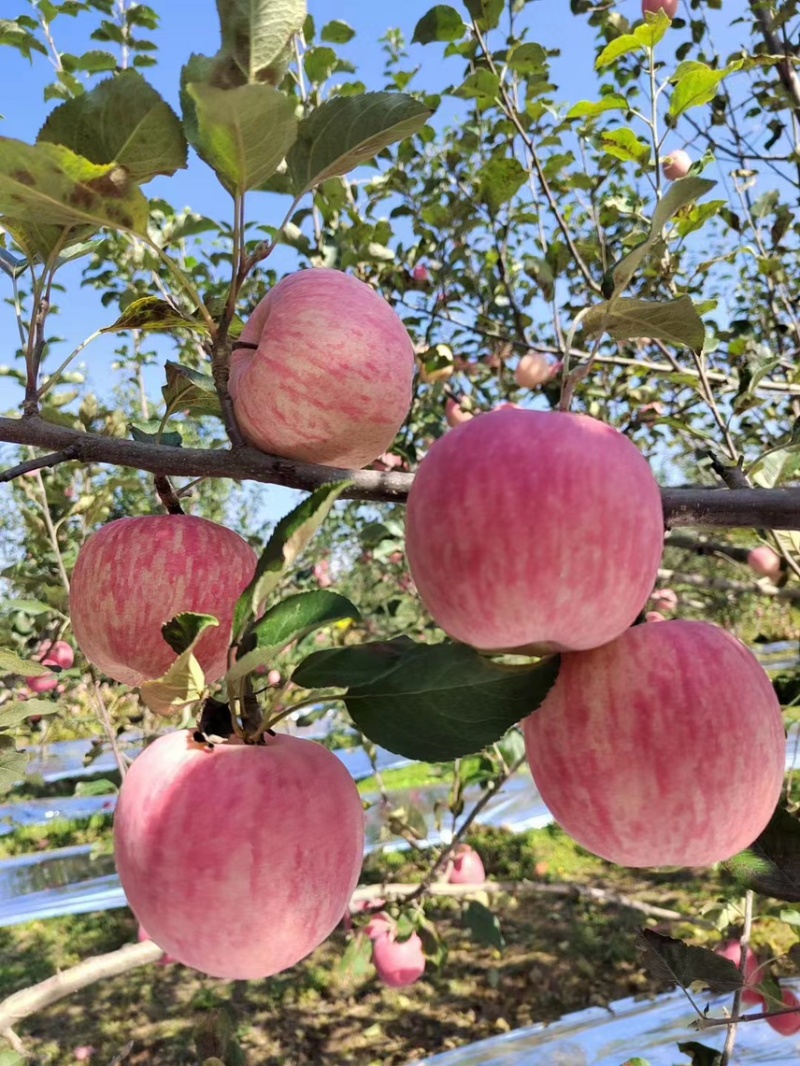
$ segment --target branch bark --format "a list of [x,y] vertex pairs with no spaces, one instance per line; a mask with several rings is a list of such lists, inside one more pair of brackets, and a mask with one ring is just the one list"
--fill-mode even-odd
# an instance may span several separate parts
[[[352,471],[299,462],[264,454],[249,447],[215,450],[191,448],[177,448],[94,434],[52,424],[36,416],[21,418],[0,418],[0,441],[68,452],[75,462],[111,464],[168,476],[229,478],[283,486],[310,492],[325,484],[346,479],[353,483],[344,498],[365,501],[404,503],[413,480],[413,474],[364,470]],[[773,489],[662,488],[665,527],[669,529],[680,527],[800,529],[800,488]],[[16,474],[16,467],[0,475],[0,482],[11,480]]]

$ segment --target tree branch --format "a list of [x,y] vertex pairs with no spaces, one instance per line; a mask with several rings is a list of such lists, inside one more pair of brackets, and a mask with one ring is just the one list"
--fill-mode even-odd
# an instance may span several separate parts
[[[353,483],[343,497],[363,501],[404,503],[413,480],[413,474],[364,470],[352,471],[299,462],[264,454],[252,448],[218,449],[177,448],[88,433],[46,422],[36,415],[24,418],[0,418],[0,441],[69,452],[75,460],[85,463],[103,463],[142,470],[161,475],[181,477],[210,477],[252,481],[309,491],[332,482],[348,479]],[[687,527],[800,529],[800,488],[771,489],[664,488],[662,498],[666,528]],[[14,479],[19,468],[15,467],[0,475],[0,483]]]

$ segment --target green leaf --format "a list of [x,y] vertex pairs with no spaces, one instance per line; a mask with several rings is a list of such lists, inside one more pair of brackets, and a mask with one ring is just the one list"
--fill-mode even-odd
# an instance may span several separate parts
[[510,51],[507,62],[509,68],[523,75],[539,73],[546,73],[548,68],[548,57],[547,52],[541,45],[534,42],[528,42],[515,45]]
[[58,705],[52,701],[37,699],[14,701],[3,705],[0,709],[0,730],[13,729],[31,715],[39,715],[44,716],[58,713],[59,709]]
[[278,168],[297,137],[298,125],[292,101],[280,91],[268,85],[247,85],[231,89],[221,89],[200,83],[190,83],[184,87],[194,104],[194,113],[186,124],[190,139],[197,152],[214,171],[228,191],[236,195],[260,187]]
[[715,993],[722,994],[733,992],[743,986],[742,976],[734,963],[709,949],[687,945],[683,941],[660,934],[650,929],[643,929],[639,935],[641,944],[645,951],[645,965],[652,975],[658,979],[673,981],[685,990],[696,980]]
[[148,331],[159,330],[166,331],[182,328],[205,332],[206,326],[202,320],[188,318],[177,308],[162,298],[154,296],[146,296],[133,301],[127,305],[118,319],[111,325],[102,329],[102,333],[120,332],[132,330],[144,330]]
[[325,42],[337,44],[346,44],[355,37],[356,32],[350,25],[343,21],[339,20],[332,20],[323,27],[321,33],[321,40]]
[[359,933],[348,943],[342,955],[334,965],[338,976],[348,981],[354,981],[362,979],[369,973],[372,961],[372,943],[366,935]]
[[28,599],[12,599],[3,599],[2,606],[5,613],[20,611],[32,615],[36,615],[44,613],[48,613],[52,611],[52,606],[40,600]]
[[776,488],[783,482],[796,479],[800,465],[800,445],[790,445],[783,448],[774,449],[764,454],[754,461],[747,471],[748,478],[753,480],[756,484],[764,488]]
[[139,688],[140,697],[153,712],[163,716],[170,716],[179,712],[188,704],[195,703],[202,698],[205,688],[205,678],[201,667],[190,649],[180,655],[165,674],[160,678],[143,682]]
[[672,116],[676,118],[691,108],[706,105],[716,96],[719,85],[730,74],[741,69],[743,62],[739,60],[721,70],[716,70],[704,64],[698,63],[692,65],[692,69],[682,74],[679,71],[675,80],[676,84],[671,96],[669,111]]
[[467,99],[475,99],[487,106],[498,99],[500,90],[500,80],[497,74],[485,68],[480,68],[468,76],[455,92],[454,95]]
[[35,51],[47,55],[47,49],[44,44],[39,41],[36,36],[23,27],[18,20],[0,19],[0,46],[6,45],[16,48],[24,58],[31,60],[31,52]]
[[251,628],[259,646],[273,646],[282,647],[305,636],[318,629],[345,619],[356,621],[361,619],[360,611],[345,597],[329,590],[318,590],[290,596],[272,606]]
[[135,70],[129,69],[101,82],[92,89],[65,102],[51,113],[38,134],[37,141],[60,144],[96,164],[117,164],[125,167],[133,182],[145,183],[157,175],[171,175],[187,165],[187,143],[178,117],[155,89]]
[[24,677],[35,677],[52,675],[52,671],[38,662],[23,659],[13,652],[6,649],[0,649],[0,673],[9,673]]
[[47,262],[55,252],[59,252],[59,260],[66,259],[66,251],[69,247],[79,243],[96,231],[96,226],[81,226],[73,227],[61,225],[40,224],[32,220],[24,220],[6,215],[0,218],[0,226],[10,234],[15,242],[25,253],[27,260]]
[[527,179],[527,172],[517,159],[499,156],[494,156],[481,168],[478,186],[480,196],[494,214],[503,204],[511,200]]
[[779,807],[765,829],[751,846],[723,864],[739,884],[761,895],[791,903],[800,902],[800,821],[783,808]]
[[567,120],[578,119],[591,119],[610,111],[628,110],[630,106],[626,98],[618,94],[609,94],[596,102],[582,101],[574,105],[566,115]]
[[610,297],[614,291],[622,291],[628,284],[655,243],[661,239],[663,230],[669,220],[683,208],[707,193],[716,183],[712,181],[692,176],[672,182],[668,191],[658,203],[654,213],[649,234],[640,244],[635,247],[613,267],[606,279],[610,284],[604,284],[604,295]]
[[651,148],[647,143],[637,137],[633,130],[627,127],[622,127],[617,129],[603,131],[599,136],[599,142],[604,152],[625,162],[633,162],[644,168],[650,164],[651,156]]
[[294,190],[297,195],[307,191],[329,178],[342,175],[371,160],[386,147],[417,132],[430,118],[432,110],[406,94],[391,92],[376,92],[347,97],[335,97],[324,102],[300,122],[297,139],[287,154],[287,162]]
[[183,612],[162,625],[161,632],[164,639],[176,653],[180,655],[192,648],[207,629],[219,626],[219,620],[213,616],[191,612]]
[[24,779],[27,768],[28,758],[26,752],[8,751],[0,751],[0,794],[8,792],[19,782]]
[[112,781],[107,779],[96,779],[88,781],[80,781],[76,783],[73,794],[76,796],[90,796],[110,795],[117,794],[119,790],[118,786]]
[[655,302],[623,297],[615,299],[612,304],[604,303],[592,308],[581,322],[589,334],[606,332],[619,341],[642,337],[650,337],[666,341],[675,345],[687,347],[698,354],[702,351],[705,339],[705,327],[689,295],[671,301]]
[[671,21],[662,10],[655,15],[650,17],[630,34],[625,34],[615,38],[604,48],[596,61],[595,68],[600,70],[616,61],[620,57],[639,51],[646,51],[656,46],[664,36],[670,27]]
[[431,9],[417,22],[412,39],[412,43],[428,44],[434,42],[449,42],[460,40],[466,32],[467,28],[460,15],[455,9],[448,5],[437,5]]
[[464,4],[473,20],[481,30],[494,29],[498,24],[505,7],[506,0],[464,0]]
[[401,639],[313,653],[296,668],[291,680],[306,688],[349,688],[343,700],[355,724],[369,739],[393,752],[421,761],[446,761],[476,752],[501,738],[506,731],[537,708],[556,679],[559,663],[557,656],[526,666],[510,666],[490,660],[465,644],[424,645]]
[[162,395],[170,409],[185,408],[199,413],[221,415],[221,407],[213,378],[177,363],[167,361],[165,367],[167,382],[162,388]]
[[183,439],[180,433],[176,431],[167,431],[163,429],[160,419],[153,419],[143,424],[128,423],[128,428],[132,439],[141,443],[150,443],[163,445],[169,447],[182,447]]
[[472,936],[480,943],[502,951],[506,945],[497,916],[483,904],[476,900],[470,900],[464,912],[464,921]]
[[[294,35],[301,31],[306,15],[306,0],[217,0],[217,8],[220,21],[222,40],[221,54],[232,58],[241,70],[249,83],[264,82],[263,74],[281,61]],[[272,79],[272,84],[276,84],[278,79]]]
[[60,145],[45,143],[30,145],[14,139],[0,138],[0,212],[24,221],[67,227],[80,225],[103,226],[145,234],[147,229],[148,203],[125,168],[117,164],[97,165]]
[[232,631],[234,644],[239,641],[252,622],[258,618],[267,598],[276,586],[287,567],[291,566],[305,548],[324,521],[333,505],[344,490],[350,486],[350,481],[341,481],[322,486],[309,495],[301,504],[278,522],[259,558],[254,579],[242,594],[236,606]]

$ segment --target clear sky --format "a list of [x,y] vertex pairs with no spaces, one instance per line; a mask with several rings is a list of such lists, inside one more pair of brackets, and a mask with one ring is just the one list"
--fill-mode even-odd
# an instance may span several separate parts
[[[432,0],[308,0],[318,29],[335,17],[351,24],[358,34],[342,51],[358,66],[358,76],[371,89],[383,88],[383,54],[377,40],[392,26],[400,27],[410,41],[416,21],[432,6]],[[567,0],[534,0],[525,10],[531,29],[530,38],[562,52],[553,69],[558,101],[572,102],[595,95],[593,37],[585,19],[571,16]],[[156,37],[159,63],[146,71],[147,76],[177,111],[179,69],[192,52],[215,53],[219,43],[218,23],[214,0],[149,0],[162,19]],[[32,141],[53,103],[44,104],[41,91],[49,79],[48,60],[36,54],[31,65],[14,50],[3,47],[0,54],[0,135]],[[69,289],[68,297],[61,297],[58,317],[50,321],[64,341],[48,362],[53,366],[97,327],[114,321],[115,309],[101,307],[96,290],[79,288],[80,264],[63,269],[59,278]],[[177,208],[187,206],[221,220],[229,215],[230,200],[217,184],[210,170],[192,154],[189,167],[171,179],[159,178],[144,188],[148,195],[165,197]],[[442,45],[410,46],[411,65],[423,68],[411,87],[435,91],[460,76],[459,60],[449,64],[441,62]],[[75,18],[59,17],[54,24],[54,36],[61,51],[80,52],[89,47],[87,27],[97,24],[96,13]],[[86,352],[84,363],[90,386],[105,393],[112,379],[108,369],[113,356],[114,340],[111,336],[94,343]],[[11,306],[0,303],[0,363],[9,363],[19,340]],[[266,220],[276,222],[284,211],[276,197],[252,193],[248,200],[248,217],[255,218],[264,210]],[[0,409],[6,409],[20,402],[17,387],[0,377]],[[0,0],[0,18],[14,17],[27,9],[25,0]],[[640,0],[620,0],[619,10],[633,20],[640,17]],[[447,100],[437,121],[441,122],[458,104]],[[736,42],[728,36],[716,42],[732,49]],[[152,379],[152,392],[156,396],[161,377]],[[0,287],[10,284],[0,275]]]

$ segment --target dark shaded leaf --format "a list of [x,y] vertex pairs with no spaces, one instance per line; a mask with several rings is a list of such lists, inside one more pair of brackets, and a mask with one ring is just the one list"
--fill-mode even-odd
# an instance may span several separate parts
[[765,829],[750,847],[725,862],[724,866],[741,885],[762,895],[788,902],[800,902],[800,821],[784,808],[779,807]]
[[161,627],[161,632],[164,639],[175,652],[179,655],[191,648],[206,630],[219,625],[219,620],[213,616],[190,612],[183,612],[170,620]]
[[180,364],[169,361],[165,364],[167,383],[162,388],[162,394],[168,406],[172,409],[182,407],[200,413],[221,415],[221,409],[213,378]]
[[591,309],[581,323],[589,333],[606,332],[619,341],[642,337],[649,337],[663,340],[675,345],[688,347],[699,354],[702,350],[705,340],[705,327],[689,296],[683,296],[675,300],[655,302],[623,297],[615,299],[613,305],[601,304]]
[[643,929],[640,934],[640,942],[645,951],[644,964],[651,974],[658,979],[670,980],[685,989],[695,982],[700,982],[713,992],[723,994],[733,992],[742,987],[743,982],[738,969],[734,963],[709,949],[687,945],[683,941],[660,934],[649,929]]
[[524,666],[509,666],[486,658],[469,646],[458,644],[423,645],[403,637],[390,641],[315,652],[298,666],[291,679],[306,688],[348,688],[344,701],[355,724],[372,741],[409,758],[427,761],[446,761],[475,752],[500,739],[510,727],[537,709],[557,677],[559,657]]
[[464,912],[464,921],[474,938],[480,943],[502,951],[505,946],[505,942],[497,916],[483,904],[476,900],[470,900]]
[[449,42],[459,40],[464,36],[467,28],[458,12],[449,5],[437,5],[432,8],[417,22],[412,39],[412,43],[427,44],[433,42]]
[[150,331],[157,330],[167,331],[182,328],[203,332],[207,329],[204,322],[188,318],[177,308],[162,298],[151,296],[147,296],[133,301],[126,307],[118,319],[110,326],[102,328],[101,333],[119,332],[137,329]]
[[720,1066],[722,1059],[721,1052],[695,1041],[691,1041],[677,1044],[678,1050],[684,1054],[689,1056],[691,1060],[691,1066]]

